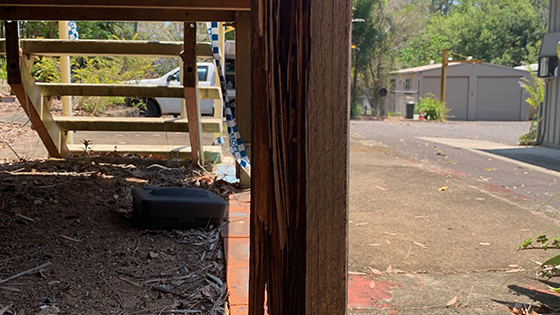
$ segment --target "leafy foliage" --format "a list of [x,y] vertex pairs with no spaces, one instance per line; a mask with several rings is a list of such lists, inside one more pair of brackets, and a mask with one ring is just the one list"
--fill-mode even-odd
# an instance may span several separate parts
[[[548,251],[553,249],[560,250],[560,237],[556,236],[552,237],[546,234],[551,232],[556,231],[560,228],[555,228],[535,237],[525,240],[522,245],[518,246],[517,250],[540,249],[544,251]],[[552,277],[560,275],[560,254],[555,254],[551,257],[549,256],[547,260],[543,262],[540,268],[540,276],[545,277]],[[551,201],[560,196],[560,194],[557,194],[540,206],[537,210],[538,211]],[[560,292],[560,288],[549,287],[552,291]]]
[[444,104],[431,93],[428,93],[424,95],[426,96],[419,98],[418,109],[420,112],[424,111],[424,117],[429,120],[435,120],[442,121],[446,120],[447,114],[450,110]]
[[353,30],[352,45],[353,49],[352,54],[353,59],[351,93],[351,100],[355,102],[359,93],[365,95],[374,108],[384,114],[383,99],[379,94],[379,90],[392,67],[394,59],[393,41],[395,32],[395,26],[391,17],[391,12],[386,0],[355,0],[353,6]]
[[[434,50],[441,52],[441,45],[445,44],[450,50],[463,55],[469,55],[486,62],[508,66],[515,66],[526,60],[531,63],[536,62],[541,39],[545,31],[547,2],[542,0],[529,1],[507,0],[465,0],[452,2],[446,14],[433,14],[429,16],[428,25],[417,35],[399,50],[399,55],[403,66],[418,66],[427,64],[431,60],[438,60],[434,53],[425,53]],[[410,57],[414,52],[418,54],[417,58]]]
[[[113,22],[91,21],[78,21],[77,24],[80,39],[112,39],[114,35],[119,38],[132,38],[135,32],[134,28],[135,22]],[[46,38],[51,39],[59,37],[58,22],[54,21],[20,21],[21,38]]]
[[[153,74],[153,64],[154,58],[136,58],[114,57],[104,57],[80,58],[71,57],[72,73],[72,82],[99,84],[117,84],[124,82],[143,79]],[[32,69],[32,73],[37,81],[48,82],[60,82],[60,63],[59,58],[43,57],[34,63]],[[97,114],[102,112],[109,106],[124,102],[124,97],[74,97],[74,101],[78,108],[92,114]]]
[[416,35],[410,40],[409,44],[400,51],[399,54],[400,61],[403,68],[408,68],[428,64],[431,60],[440,61],[441,59],[442,50],[449,47],[450,43],[449,39],[439,33],[435,33],[431,30],[427,30],[427,31]]
[[538,108],[539,104],[544,101],[545,85],[544,80],[538,77],[530,68],[528,62],[526,66],[531,78],[530,80],[524,77],[519,82],[520,86],[525,89],[529,96],[525,101],[534,108]]
[[60,58],[46,57],[39,57],[34,63],[31,72],[34,77],[36,81],[43,82],[60,82],[61,78],[60,62]]
[[[153,72],[153,58],[129,58],[119,57],[111,58],[93,57],[91,58],[84,58],[83,63],[79,68],[76,59],[72,59],[72,62],[75,67],[73,77],[74,82],[100,84],[98,83],[111,84],[117,84],[120,82],[139,80],[146,77],[149,73]],[[103,112],[107,106],[117,103],[124,103],[124,97],[75,97],[76,103],[85,111],[93,114],[97,114]]]
[[351,112],[351,116],[355,116],[362,115],[363,113],[364,108],[358,103],[356,102],[352,102],[351,105],[351,109],[350,107]]
[[[529,96],[526,100],[527,103],[536,109],[544,100],[545,84],[544,80],[540,78],[535,74],[531,70],[527,63],[527,70],[531,76],[530,80],[524,77],[519,81],[520,86],[525,89]],[[540,120],[536,120],[537,116],[536,115],[531,124],[529,132],[519,137],[520,145],[534,145],[536,142],[537,131]]]

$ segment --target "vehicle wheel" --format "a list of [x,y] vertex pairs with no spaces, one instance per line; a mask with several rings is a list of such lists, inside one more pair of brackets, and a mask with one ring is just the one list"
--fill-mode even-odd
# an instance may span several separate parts
[[[142,104],[138,105],[139,110],[140,112],[139,116],[142,117],[158,117],[162,116],[160,111],[159,106],[154,100],[150,99],[144,99]],[[136,99],[137,103],[135,104],[140,104],[140,100]]]

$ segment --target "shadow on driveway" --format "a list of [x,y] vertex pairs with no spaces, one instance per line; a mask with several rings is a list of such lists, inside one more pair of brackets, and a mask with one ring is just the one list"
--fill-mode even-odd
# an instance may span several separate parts
[[499,149],[483,150],[479,150],[481,151],[505,157],[551,170],[560,172],[560,150],[542,147],[522,147],[518,148]]

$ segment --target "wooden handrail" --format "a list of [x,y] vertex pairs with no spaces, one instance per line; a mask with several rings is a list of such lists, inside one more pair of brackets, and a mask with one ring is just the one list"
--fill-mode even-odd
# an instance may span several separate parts
[[[148,41],[126,40],[71,40],[49,39],[20,39],[20,46],[24,54],[43,56],[62,56],[66,55],[75,56],[118,56],[141,57],[175,57],[179,58],[183,47],[183,42],[162,42]],[[210,43],[199,42],[196,46],[196,53],[198,58],[213,58],[212,49]],[[5,39],[0,39],[0,54],[5,54],[6,49],[5,44]]]

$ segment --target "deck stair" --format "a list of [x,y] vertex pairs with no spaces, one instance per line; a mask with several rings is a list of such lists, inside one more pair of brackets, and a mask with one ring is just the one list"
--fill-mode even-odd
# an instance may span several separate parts
[[[177,87],[155,86],[142,86],[123,84],[35,83],[29,71],[34,56],[57,56],[66,55],[95,56],[178,57],[183,48],[183,42],[155,42],[100,40],[83,40],[75,41],[67,40],[23,39],[18,42],[22,53],[18,60],[14,56],[15,52],[10,53],[6,51],[6,40],[0,40],[0,54],[7,54],[12,63],[16,60],[18,69],[12,73],[10,84],[18,96],[21,103],[51,156],[56,157],[67,157],[84,152],[84,144],[65,143],[69,132],[77,131],[154,132],[189,132],[189,121],[185,118],[105,117],[85,117],[67,116],[55,117],[50,114],[50,104],[53,96],[107,96],[162,97],[185,98],[185,89],[181,86]],[[142,145],[96,144],[93,149],[96,152],[111,152],[184,158],[190,158],[191,150],[190,145]],[[223,124],[222,111],[218,110],[215,117],[200,117],[198,123],[202,133],[223,133]],[[197,91],[200,99],[215,99],[217,109],[222,103],[221,87],[197,87]],[[221,146],[204,146],[200,149],[213,161],[221,159]],[[212,50],[209,43],[196,43],[197,58],[212,58]]]

